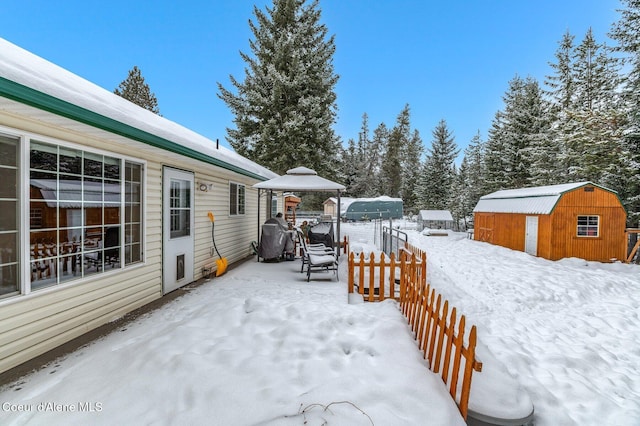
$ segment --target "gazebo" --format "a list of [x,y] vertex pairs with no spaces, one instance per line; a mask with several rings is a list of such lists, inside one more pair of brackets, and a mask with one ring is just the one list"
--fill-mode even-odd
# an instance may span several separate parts
[[[286,171],[288,172],[284,175],[253,185],[254,188],[258,189],[258,245],[260,242],[260,227],[261,223],[260,212],[261,207],[260,203],[262,191],[287,191],[294,192],[298,191],[313,192],[336,192],[338,211],[340,211],[340,193],[346,189],[344,185],[331,181],[322,177],[318,176],[316,171],[305,167],[298,167]],[[336,241],[339,245],[340,237],[340,222],[338,219],[336,227]],[[338,258],[341,250],[336,250]]]

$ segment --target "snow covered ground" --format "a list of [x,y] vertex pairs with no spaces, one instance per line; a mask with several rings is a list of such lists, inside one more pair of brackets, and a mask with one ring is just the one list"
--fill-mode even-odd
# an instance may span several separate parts
[[[428,280],[437,290],[466,316],[469,323],[477,325],[479,339],[528,392],[535,405],[535,425],[640,425],[640,266],[634,265],[588,262],[574,258],[553,262],[504,248],[466,239],[466,234],[454,233],[447,237],[424,236],[415,231],[405,229],[411,243],[423,248],[428,253]],[[371,225],[352,225],[346,229],[352,241],[371,239]]]
[[[347,304],[345,283],[318,278],[307,284],[297,261],[276,264],[248,262],[194,289],[186,295],[29,376],[0,390],[0,424],[21,425],[119,424],[298,425],[454,425],[464,424],[439,377],[429,372],[402,315],[393,300],[378,304]],[[427,250],[429,282],[478,328],[479,339],[529,393],[536,409],[535,425],[640,425],[640,266],[592,263],[574,259],[551,262],[514,251],[465,239],[463,233],[444,237],[427,237],[408,229],[409,241]],[[375,230],[372,224],[346,224],[341,227],[353,242],[372,242]]]

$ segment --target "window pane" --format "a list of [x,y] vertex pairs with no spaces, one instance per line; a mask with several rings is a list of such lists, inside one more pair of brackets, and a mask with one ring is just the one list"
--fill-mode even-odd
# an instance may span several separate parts
[[125,188],[125,264],[130,264],[142,261],[142,229],[140,225],[142,214],[142,198],[141,194],[142,186],[142,165],[133,163],[125,162],[126,177]]
[[239,186],[238,189],[238,214],[245,214],[245,187],[243,186]]
[[47,144],[32,141],[31,145],[30,162],[30,168],[35,169],[53,171],[57,171],[57,147]]
[[111,224],[111,225],[120,223],[120,205],[105,204],[104,209],[104,223],[107,225]]
[[84,205],[85,226],[103,225],[102,208],[102,204],[88,203]]
[[229,194],[230,212],[228,212],[232,215],[236,215],[237,213],[237,185],[232,183],[231,183],[229,187]]
[[4,265],[0,266],[0,297],[13,293],[18,291],[18,264],[11,264],[9,265]]
[[82,151],[75,150],[61,147],[59,154],[59,172],[62,173],[76,174],[77,175],[81,174],[82,168]]
[[57,188],[57,175],[53,173],[40,172],[36,171],[30,171],[30,189],[31,199],[57,200],[58,195]]
[[84,152],[84,176],[103,177],[102,167],[103,169],[103,156],[98,154],[88,153]]
[[0,234],[0,265],[2,264],[13,263],[17,262],[18,256],[18,232],[11,232],[9,233],[4,233]]
[[[17,168],[9,168],[0,166],[0,198],[17,198]],[[0,159],[0,164],[4,160]]]
[[104,156],[104,176],[106,179],[121,180],[121,163],[120,159]]
[[103,180],[99,178],[85,177],[83,183],[83,195],[82,199],[86,202],[101,202],[103,199]]
[[0,215],[0,231],[13,231],[17,229],[17,220],[18,216],[17,211],[18,205],[17,201],[0,201],[0,212],[3,212]]
[[74,203],[64,203],[62,204],[70,205],[79,206],[80,202],[82,199],[82,185],[81,176],[65,175],[60,175],[58,186],[59,195],[58,200],[71,201]]
[[119,205],[121,198],[121,186],[120,182],[105,180],[104,189],[104,202],[118,203]]
[[17,166],[17,160],[18,150],[17,148],[19,140],[18,138],[0,135],[0,165],[10,166],[15,167]]
[[174,179],[176,180],[171,180],[170,186],[171,190],[170,209],[170,237],[175,238],[190,235],[190,182],[188,181]]

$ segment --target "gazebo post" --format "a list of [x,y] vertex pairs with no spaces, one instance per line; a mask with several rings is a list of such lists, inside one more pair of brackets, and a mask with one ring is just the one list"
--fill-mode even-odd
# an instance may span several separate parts
[[257,243],[258,253],[256,253],[258,263],[260,260],[259,250],[260,246],[260,235],[261,231],[260,226],[260,206],[261,190],[262,189],[258,188],[258,198],[257,209],[258,207],[257,216]]
[[341,246],[340,248],[341,241],[340,224],[341,220],[340,216],[341,208],[340,203],[341,205],[340,196],[340,190],[337,190],[337,215],[336,213],[337,221],[336,225],[337,231],[337,237],[338,243],[337,254],[337,258],[338,260],[340,256]]

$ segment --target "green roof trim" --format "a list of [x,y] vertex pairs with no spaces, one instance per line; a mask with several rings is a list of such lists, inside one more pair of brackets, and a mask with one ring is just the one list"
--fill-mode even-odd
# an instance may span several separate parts
[[4,78],[0,76],[0,96],[64,117],[149,145],[194,159],[219,167],[265,182],[268,179],[242,168],[204,154],[200,152],[177,143],[102,115],[47,94]]

